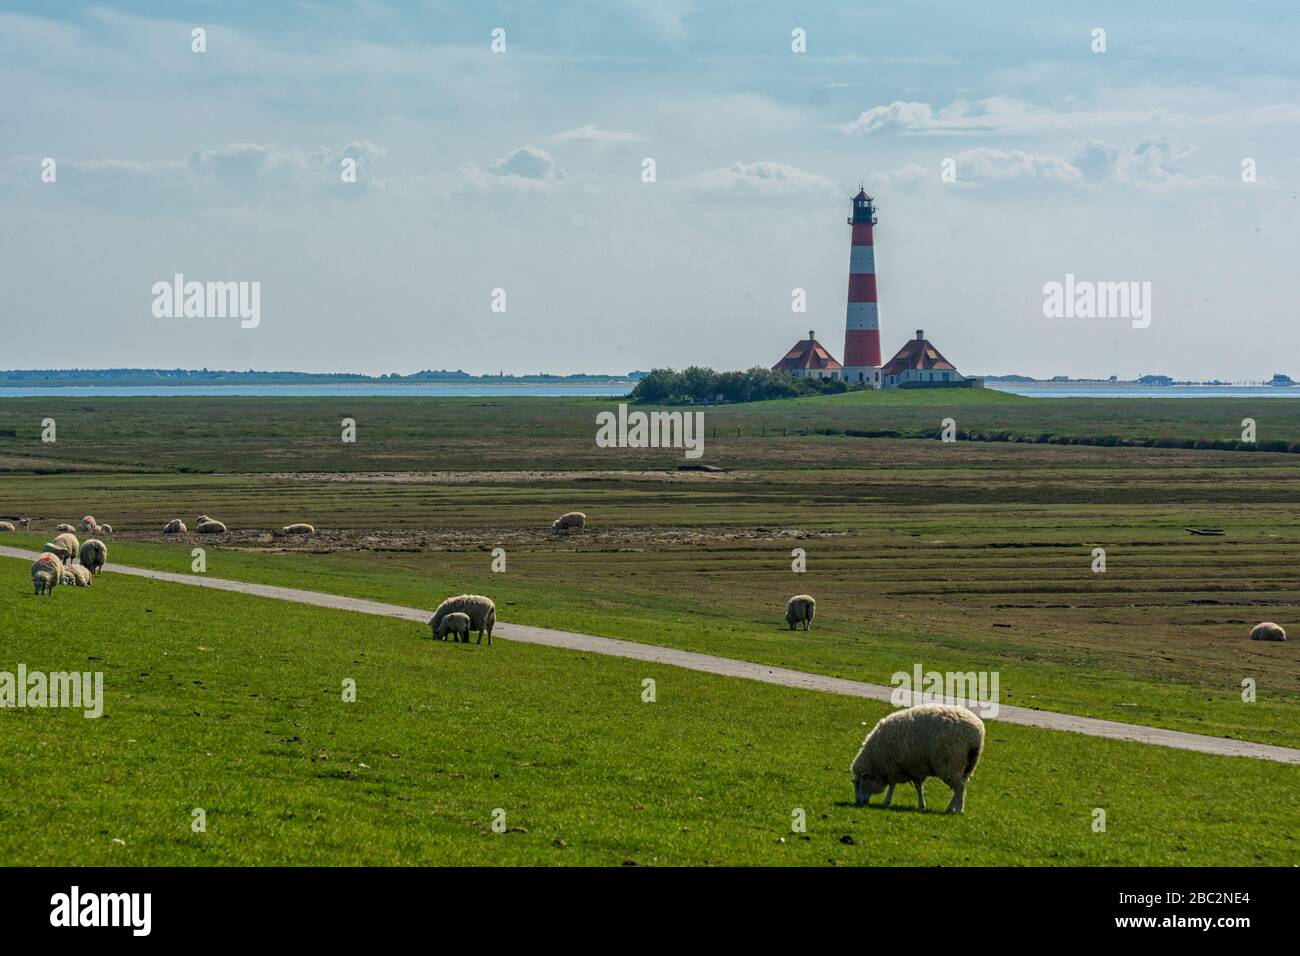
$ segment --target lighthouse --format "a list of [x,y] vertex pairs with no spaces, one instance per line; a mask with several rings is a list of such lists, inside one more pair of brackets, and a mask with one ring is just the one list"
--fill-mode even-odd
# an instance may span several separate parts
[[873,200],[862,188],[853,199],[853,214],[847,221],[852,229],[843,371],[844,380],[850,383],[860,383],[870,388],[881,388],[881,360],[873,236],[873,228],[877,221]]

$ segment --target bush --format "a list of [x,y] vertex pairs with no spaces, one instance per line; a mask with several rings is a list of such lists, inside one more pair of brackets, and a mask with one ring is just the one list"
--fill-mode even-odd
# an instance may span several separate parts
[[664,404],[695,402],[714,402],[720,394],[726,402],[747,402],[809,395],[842,393],[848,390],[848,384],[841,380],[796,378],[767,368],[757,367],[744,371],[718,372],[712,369],[695,366],[681,372],[671,369],[655,369],[638,382],[631,394],[632,402]]

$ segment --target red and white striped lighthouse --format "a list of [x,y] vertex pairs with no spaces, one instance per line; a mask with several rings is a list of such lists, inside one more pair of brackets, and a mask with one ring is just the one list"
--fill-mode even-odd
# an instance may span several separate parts
[[877,388],[881,385],[881,359],[873,236],[873,229],[876,219],[873,199],[861,189],[853,199],[853,215],[847,221],[852,227],[847,313],[843,367],[843,376],[846,381]]

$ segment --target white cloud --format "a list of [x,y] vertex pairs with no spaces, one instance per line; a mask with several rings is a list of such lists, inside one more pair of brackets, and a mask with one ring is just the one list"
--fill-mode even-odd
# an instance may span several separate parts
[[550,154],[536,147],[526,146],[513,151],[507,156],[488,165],[487,172],[497,176],[511,176],[532,180],[553,181],[563,177],[564,173],[559,170]]
[[861,136],[893,132],[912,134],[1041,133],[1122,126],[1159,124],[1166,116],[1165,110],[1075,110],[1061,111],[1038,107],[1010,97],[996,96],[972,102],[959,100],[937,111],[930,103],[896,101],[886,106],[877,106],[861,112],[857,118],[835,128],[848,135]]
[[1018,179],[1035,179],[1067,183],[1076,182],[1083,178],[1081,171],[1061,156],[1050,154],[1033,154],[1020,150],[1007,150],[985,147],[963,150],[955,156],[958,181],[985,181],[994,182]]
[[577,128],[543,137],[541,141],[553,144],[583,144],[601,146],[643,141],[644,137],[637,133],[601,129],[593,122]]
[[783,195],[838,190],[836,183],[829,178],[784,163],[769,161],[759,161],[754,163],[737,162],[727,167],[708,171],[689,178],[685,183],[687,188],[704,192],[731,193],[743,193],[751,195]]

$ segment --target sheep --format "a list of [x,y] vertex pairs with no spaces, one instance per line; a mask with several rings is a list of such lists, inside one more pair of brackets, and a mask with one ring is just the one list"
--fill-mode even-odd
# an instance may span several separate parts
[[208,519],[199,523],[196,527],[196,531],[200,534],[212,534],[225,533],[227,529],[225,524],[219,521],[212,519]]
[[440,640],[446,640],[449,632],[453,635],[454,641],[468,643],[471,630],[471,621],[469,615],[462,612],[453,612],[445,615],[436,627],[434,633],[434,638]]
[[114,528],[109,524],[104,524],[100,526],[99,531],[102,533],[112,533]]
[[973,712],[961,707],[931,704],[896,711],[881,719],[867,736],[851,767],[857,806],[868,805],[871,796],[889,787],[883,805],[889,807],[896,783],[911,782],[917,790],[919,810],[925,810],[923,783],[928,776],[937,776],[954,791],[946,812],[959,814],[964,808],[964,790],[975,769],[983,749],[985,736],[984,724]]
[[1286,632],[1281,626],[1271,622],[1264,622],[1255,626],[1250,633],[1250,639],[1258,641],[1287,641]]
[[281,529],[281,533],[287,535],[306,535],[315,533],[315,528],[311,524],[303,523],[296,523],[285,526]]
[[81,532],[95,533],[99,531],[99,526],[95,519],[92,515],[87,515],[83,517],[80,527]]
[[187,533],[187,528],[184,522],[178,518],[174,518],[166,524],[163,530],[164,534]]
[[790,597],[786,605],[785,618],[790,630],[794,630],[801,621],[806,633],[814,618],[816,602],[814,598],[806,594],[801,594]]
[[[492,631],[495,624],[495,604],[491,599],[478,595],[463,594],[455,597],[449,597],[438,606],[429,622],[436,637],[439,631],[443,618],[455,612],[464,612],[470,619],[470,630],[478,630],[478,637],[476,643],[482,644],[483,632],[487,632],[489,647],[492,643]],[[468,633],[464,639],[468,643]]]
[[0,521],[0,533],[11,533],[16,531],[15,524],[5,521]]
[[60,580],[61,584],[82,587],[90,587],[92,582],[92,575],[84,566],[72,564],[64,564]]
[[66,523],[62,523],[56,526],[55,531],[61,533],[70,533],[75,532],[76,529],[70,524]]
[[107,554],[107,547],[103,542],[97,539],[90,539],[82,544],[78,555],[80,563],[92,574],[99,573],[106,562]]
[[29,518],[20,518],[17,523],[19,530],[27,531],[29,527]]
[[585,526],[586,516],[583,512],[569,512],[554,521],[551,526],[552,532],[558,534],[573,531],[581,532]]
[[36,595],[52,595],[54,588],[58,585],[63,574],[63,563],[58,557],[52,554],[43,554],[31,565],[31,575]]
[[54,543],[64,546],[68,551],[69,557],[64,559],[66,561],[75,561],[80,551],[80,543],[76,536],[70,532],[66,532],[57,536],[54,540]]
[[60,563],[71,560],[71,554],[68,548],[64,544],[57,542],[47,542],[42,549],[42,554],[49,554],[59,559]]

